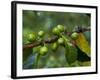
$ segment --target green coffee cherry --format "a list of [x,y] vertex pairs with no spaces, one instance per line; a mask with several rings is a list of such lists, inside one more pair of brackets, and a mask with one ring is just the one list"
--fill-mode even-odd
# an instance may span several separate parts
[[64,39],[63,38],[59,38],[58,41],[59,44],[64,44]]
[[64,26],[62,25],[58,25],[57,27],[61,33],[62,32],[64,31]]
[[44,46],[40,48],[40,53],[41,55],[45,55],[48,51],[48,48],[45,46]]
[[31,34],[28,34],[27,38],[29,39],[27,40],[31,42],[36,40],[36,35],[34,33],[29,33]]
[[56,42],[52,44],[52,50],[55,51],[58,47],[58,46],[57,42]]
[[78,38],[78,33],[75,32],[71,34],[71,38],[75,40],[76,39]]
[[43,32],[45,31],[39,31],[38,34],[39,37],[43,37],[45,33]]
[[71,47],[73,46],[73,44],[69,42],[66,44]]
[[59,35],[60,32],[58,28],[56,27],[52,30],[53,34],[58,35]]

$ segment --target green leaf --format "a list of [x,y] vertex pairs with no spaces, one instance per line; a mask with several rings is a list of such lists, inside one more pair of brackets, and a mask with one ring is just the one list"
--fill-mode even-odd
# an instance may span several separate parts
[[65,53],[66,61],[67,61],[69,65],[73,63],[77,60],[77,49],[73,46],[69,46],[67,43],[65,46],[66,52]]
[[90,57],[89,57],[81,50],[79,49],[81,48],[76,47],[77,49],[78,55],[77,59],[78,61],[83,62],[90,61]]
[[86,55],[90,57],[91,53],[90,55],[91,51],[91,50],[88,42],[85,37],[83,33],[79,33],[78,36],[79,37],[75,40],[77,47],[78,45],[78,49],[79,47],[81,51],[82,50]]

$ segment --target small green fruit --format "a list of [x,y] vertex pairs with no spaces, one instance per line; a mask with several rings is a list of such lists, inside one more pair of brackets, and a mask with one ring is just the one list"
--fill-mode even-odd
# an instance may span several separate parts
[[62,25],[58,25],[57,27],[61,33],[62,32],[64,31],[64,26]]
[[72,32],[71,38],[75,40],[76,39],[78,38],[78,33],[74,32],[73,34]]
[[59,35],[60,32],[58,28],[56,27],[52,30],[53,34],[58,35]]
[[40,37],[43,37],[45,33],[43,32],[45,31],[39,31],[38,34]]
[[59,44],[63,44],[64,43],[64,39],[63,38],[59,38],[58,41]]
[[31,42],[36,40],[36,35],[34,33],[29,33],[31,34],[28,34],[27,38],[29,39],[27,40]]
[[71,47],[73,46],[73,44],[68,42],[67,45]]
[[55,51],[58,47],[58,46],[57,42],[56,42],[52,44],[52,50]]
[[40,53],[41,55],[45,55],[48,51],[48,48],[45,46],[44,46],[40,48]]

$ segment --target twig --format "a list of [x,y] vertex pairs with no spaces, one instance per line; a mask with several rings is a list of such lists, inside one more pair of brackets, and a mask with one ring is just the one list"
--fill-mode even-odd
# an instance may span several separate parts
[[23,46],[24,50],[26,48],[30,48],[38,46],[43,43],[49,43],[47,44],[52,43],[56,41],[57,41],[58,37],[57,36],[53,36],[53,37],[43,41],[39,42],[39,41],[31,43],[32,44],[27,44]]
[[[58,40],[58,37],[56,36],[54,36],[51,38],[46,39],[48,40],[40,41],[41,42],[37,41],[30,44],[25,44],[23,47],[23,49],[28,48],[30,48],[38,46],[42,44],[42,43],[46,43],[49,44],[54,42]],[[65,32],[66,34],[70,36],[73,32],[79,32],[77,33],[83,32],[90,31],[90,27],[88,28],[79,28],[76,30],[72,32]]]

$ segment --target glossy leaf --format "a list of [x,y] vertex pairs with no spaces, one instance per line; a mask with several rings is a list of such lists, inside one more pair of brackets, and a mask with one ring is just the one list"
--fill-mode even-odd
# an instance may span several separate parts
[[88,42],[83,34],[84,33],[79,33],[78,38],[74,41],[76,41],[76,44],[80,49],[81,50],[85,53],[90,57],[91,50]]
[[81,50],[79,50],[81,49],[77,47],[76,46],[78,55],[77,59],[78,61],[83,62],[90,61],[90,57],[89,57]]

